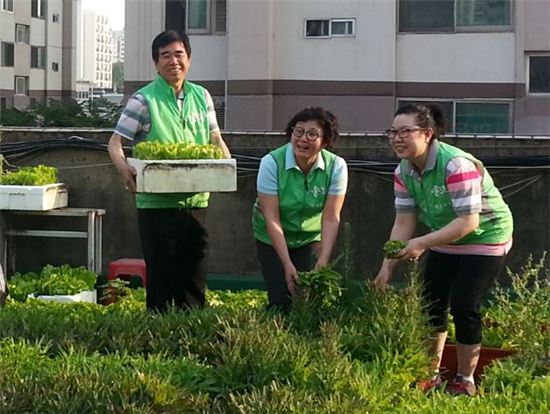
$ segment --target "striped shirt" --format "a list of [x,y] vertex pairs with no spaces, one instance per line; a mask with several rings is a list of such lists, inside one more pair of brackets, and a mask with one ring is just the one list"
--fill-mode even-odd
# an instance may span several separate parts
[[[491,209],[487,204],[487,194],[482,191],[482,176],[473,162],[463,157],[455,157],[447,163],[445,174],[445,186],[449,194],[454,212],[458,216],[480,214]],[[463,254],[497,256],[501,256],[509,251],[512,245],[512,239],[504,243],[496,244],[468,244],[458,245],[450,244],[433,247],[432,250],[439,252],[453,254]],[[396,214],[415,212],[417,208],[415,200],[409,193],[402,178],[400,164],[394,172],[394,186]],[[430,169],[434,167],[437,154],[431,151],[428,155],[425,169]],[[414,169],[413,174],[420,180],[418,172]]]
[[[114,132],[123,137],[133,142],[134,145],[144,140],[149,132],[151,127],[151,122],[149,112],[145,98],[141,94],[137,93],[130,97],[125,107],[115,128]],[[209,122],[210,132],[215,132],[220,130],[217,122],[216,115],[212,98],[208,91],[204,88],[207,107],[207,114]],[[183,88],[178,97],[178,105],[181,109],[185,103],[185,94]]]

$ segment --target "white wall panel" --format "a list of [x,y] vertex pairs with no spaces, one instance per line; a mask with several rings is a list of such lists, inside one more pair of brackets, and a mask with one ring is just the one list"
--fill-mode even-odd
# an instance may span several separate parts
[[509,33],[471,33],[398,35],[397,40],[396,80],[402,82],[460,82],[511,83],[515,82],[515,33]]

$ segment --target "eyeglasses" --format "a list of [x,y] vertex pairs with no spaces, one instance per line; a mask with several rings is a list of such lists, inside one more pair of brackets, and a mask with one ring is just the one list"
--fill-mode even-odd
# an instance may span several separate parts
[[317,130],[311,129],[306,131],[304,128],[298,127],[293,127],[292,130],[293,135],[299,138],[303,136],[305,133],[307,140],[313,142],[317,140],[321,137],[321,135]]
[[389,129],[385,131],[385,136],[390,140],[394,140],[397,136],[402,139],[403,139],[407,138],[410,134],[411,133],[416,131],[428,129],[429,128],[413,127],[402,127],[404,128],[396,129]]

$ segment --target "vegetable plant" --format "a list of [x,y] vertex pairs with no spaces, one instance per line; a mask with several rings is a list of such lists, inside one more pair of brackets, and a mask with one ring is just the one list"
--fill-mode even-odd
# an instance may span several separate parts
[[194,159],[219,159],[224,158],[222,150],[218,147],[210,144],[206,144],[202,145],[185,143],[163,143],[156,141],[145,141],[139,143],[133,147],[133,154],[135,158],[146,160],[171,160]]
[[342,276],[330,265],[319,269],[307,272],[298,272],[298,284],[301,298],[307,301],[319,301],[320,305],[325,308],[329,308],[335,305],[342,294]]
[[401,250],[405,248],[407,243],[405,242],[407,241],[397,240],[390,240],[385,243],[383,247],[384,253],[386,258],[395,258]]
[[97,275],[83,267],[73,268],[67,265],[63,265],[59,267],[55,267],[51,265],[46,265],[39,274],[33,273],[22,274],[17,273],[8,281],[10,297],[19,301],[25,301],[29,294],[42,295],[72,295],[80,292],[94,289]]
[[0,184],[5,185],[16,185],[37,186],[51,184],[58,182],[57,176],[58,170],[54,167],[40,165],[37,166],[33,166],[21,167],[18,171],[8,172],[0,175]]

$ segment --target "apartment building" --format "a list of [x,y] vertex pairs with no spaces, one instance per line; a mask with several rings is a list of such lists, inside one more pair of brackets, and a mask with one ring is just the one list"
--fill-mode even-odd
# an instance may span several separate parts
[[187,31],[191,39],[193,62],[188,78],[206,86],[213,95],[227,130],[281,130],[293,113],[308,105],[321,105],[335,112],[341,121],[342,129],[348,131],[381,131],[387,128],[397,107],[407,102],[438,101],[447,113],[450,133],[522,135],[550,135],[550,0],[308,0],[290,1],[268,0],[126,0],[126,22],[125,93],[130,94],[155,76],[150,53],[150,44],[155,35],[168,27]]
[[75,89],[76,41],[76,13],[79,3],[71,0],[0,0],[0,109],[13,106],[24,107],[35,101],[44,101],[51,98],[58,99],[72,96]]
[[124,62],[124,45],[125,47],[124,38],[124,30],[116,30],[112,32],[113,45],[112,48],[112,63],[119,62]]
[[108,90],[112,89],[112,65],[113,47],[112,30],[110,26],[108,17],[98,14],[94,10],[86,9],[81,13],[78,36],[78,50],[77,69],[78,73],[77,78],[79,83],[83,84],[89,82],[93,90]]

